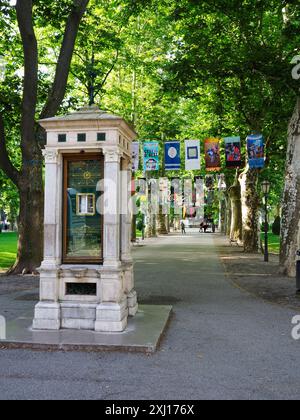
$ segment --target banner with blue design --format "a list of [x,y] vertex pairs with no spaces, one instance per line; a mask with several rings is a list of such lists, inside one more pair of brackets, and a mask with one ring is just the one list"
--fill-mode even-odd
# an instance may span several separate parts
[[180,146],[180,142],[178,141],[174,141],[166,143],[165,144],[165,169],[169,171],[177,171],[181,169],[181,165]]
[[199,140],[186,140],[185,143],[185,155],[186,155],[185,159],[186,161],[185,168],[187,171],[194,170],[200,170],[201,168],[200,144]]
[[248,136],[247,141],[247,149],[248,155],[249,165],[251,169],[257,169],[264,168],[265,164],[265,149],[264,140],[263,136],[259,134],[260,135],[252,135]]
[[241,167],[242,163],[241,144],[241,138],[239,137],[226,137],[228,138],[224,138],[225,143],[226,165],[227,168],[234,168]]
[[158,171],[159,169],[159,143],[157,142],[148,142],[144,143],[143,151],[144,169],[145,172],[150,171]]

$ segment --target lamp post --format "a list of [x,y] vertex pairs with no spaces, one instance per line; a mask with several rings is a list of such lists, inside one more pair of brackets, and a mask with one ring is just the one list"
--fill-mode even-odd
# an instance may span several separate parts
[[268,241],[268,199],[270,190],[270,186],[271,186],[269,181],[265,180],[262,184],[262,190],[264,195],[265,203],[265,239],[264,256],[264,260],[265,262],[269,262],[269,258]]

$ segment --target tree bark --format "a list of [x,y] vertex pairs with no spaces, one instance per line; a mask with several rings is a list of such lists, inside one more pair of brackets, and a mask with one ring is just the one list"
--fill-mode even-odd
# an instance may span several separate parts
[[155,237],[157,236],[156,223],[156,216],[151,214],[149,214],[148,221],[148,223],[146,227],[145,233],[145,237],[148,238]]
[[134,242],[136,242],[137,238],[137,227],[136,229],[137,221],[137,215],[133,214],[132,219],[131,237],[131,241]]
[[283,197],[282,208],[281,242],[280,260],[280,264],[284,273],[294,277],[296,273],[295,265],[296,261],[296,253],[299,248],[300,238],[299,239],[300,225],[300,98],[298,98],[296,107],[292,118],[289,125],[288,136],[288,144],[286,168],[285,184]]
[[220,199],[219,214],[219,229],[222,234],[225,234],[226,232],[226,201],[224,197]]
[[237,178],[234,184],[229,190],[229,195],[231,206],[231,220],[230,239],[239,243],[242,242],[243,235],[242,234],[242,215],[241,192],[241,188]]
[[163,213],[163,206],[160,205],[159,208],[159,213],[157,216],[157,233],[160,235],[168,235],[168,231],[166,223],[166,217]]
[[226,205],[226,211],[225,228],[225,232],[226,236],[230,237],[231,225],[232,214],[231,211],[231,205],[229,197],[227,192]]
[[43,186],[42,169],[43,161],[41,151],[36,141],[36,133],[35,116],[37,103],[38,81],[38,47],[33,25],[32,4],[32,0],[18,0],[16,6],[17,19],[22,41],[24,56],[24,79],[22,108],[21,133],[22,168],[16,184],[18,188],[20,195],[19,234],[17,257],[15,264],[8,272],[10,274],[35,273],[41,262],[43,251]]
[[18,226],[19,230],[19,236],[17,258],[15,263],[8,272],[8,274],[36,274],[43,257],[43,227],[44,205],[43,207],[44,198],[42,176],[42,167],[37,165],[33,168],[28,168],[26,179],[26,183],[21,181],[19,192],[20,192],[20,210]]
[[248,253],[258,252],[259,248],[259,196],[257,192],[258,173],[256,169],[250,169],[248,165],[246,169],[241,175],[239,179],[241,187],[242,205],[242,213],[243,233],[244,251]]

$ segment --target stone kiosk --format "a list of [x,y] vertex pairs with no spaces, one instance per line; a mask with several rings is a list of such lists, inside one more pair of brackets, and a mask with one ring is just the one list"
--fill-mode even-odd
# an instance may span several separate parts
[[131,173],[131,141],[136,138],[136,133],[123,119],[100,110],[96,107],[87,107],[75,113],[62,117],[52,118],[40,121],[47,133],[47,145],[44,152],[46,164],[45,179],[45,227],[44,260],[39,270],[41,275],[40,286],[40,302],[36,305],[33,330],[85,329],[100,332],[120,332],[126,329],[128,316],[134,316],[138,309],[136,293],[134,289],[133,266],[131,255],[131,214],[129,209]]

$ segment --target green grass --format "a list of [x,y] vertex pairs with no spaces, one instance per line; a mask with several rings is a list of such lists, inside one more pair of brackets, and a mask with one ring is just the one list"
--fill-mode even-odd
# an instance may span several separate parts
[[[280,250],[280,236],[275,235],[271,232],[270,231],[268,236],[269,240],[268,239],[269,246],[269,251],[273,253],[279,254]],[[263,243],[264,243],[264,233],[261,234],[261,235]]]
[[0,236],[0,270],[8,269],[14,262],[16,257],[17,249],[17,233],[13,233],[9,232],[10,233],[1,233]]

